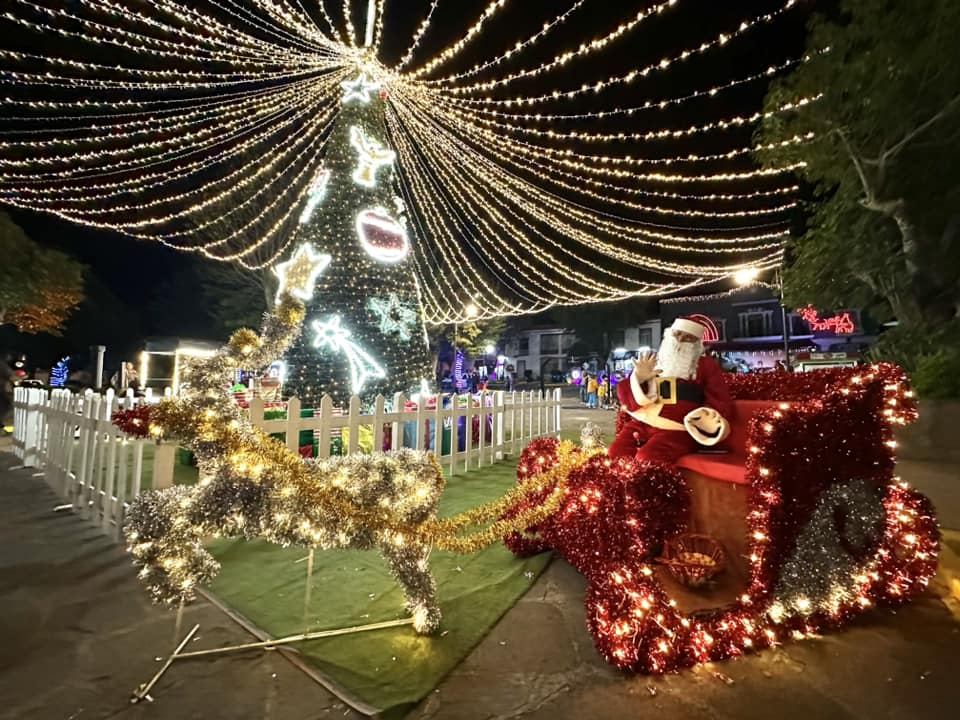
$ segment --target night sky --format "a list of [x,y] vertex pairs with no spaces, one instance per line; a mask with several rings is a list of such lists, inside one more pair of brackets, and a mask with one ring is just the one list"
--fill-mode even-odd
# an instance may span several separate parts
[[[179,310],[164,318],[155,317],[159,293],[176,275],[190,272],[200,260],[194,255],[177,253],[162,246],[77,226],[50,216],[7,208],[13,218],[37,241],[64,249],[90,267],[94,283],[116,299],[118,312],[101,315],[99,323],[88,318],[62,340],[25,341],[9,332],[0,333],[0,349],[27,349],[38,362],[48,362],[67,345],[105,342],[131,349],[145,336],[158,333],[204,335],[203,310],[188,316]],[[530,94],[579,87],[582,83],[640,67],[715,37],[719,30],[735,30],[742,20],[782,7],[784,0],[681,0],[676,7],[646,22],[604,51],[549,74],[517,83],[508,88],[510,94]],[[802,54],[805,22],[814,3],[803,2],[783,17],[713,51],[631,85],[610,104],[636,105],[648,98],[676,97],[742,77]],[[443,75],[496,55],[541,28],[544,22],[574,4],[574,0],[511,0],[481,35],[456,61],[443,67]],[[498,74],[526,67],[611,29],[654,1],[590,0],[570,20],[542,43],[495,70]],[[590,130],[674,128],[752,112],[761,107],[766,85],[760,82],[673,109],[631,117],[621,129],[607,124]],[[425,60],[455,39],[480,15],[488,0],[441,0],[417,58]],[[392,65],[405,48],[430,2],[426,0],[388,0],[381,60]],[[710,136],[657,144],[649,155],[675,155],[685,152],[710,153],[750,144],[751,127]],[[0,47],[15,42],[10,31],[17,26],[0,23]],[[366,1],[355,0],[355,24],[361,32]],[[328,10],[336,18],[343,3],[327,1]],[[32,52],[56,53],[56,48],[32,46]],[[170,305],[182,309],[182,297]],[[577,111],[567,102],[562,111]]]

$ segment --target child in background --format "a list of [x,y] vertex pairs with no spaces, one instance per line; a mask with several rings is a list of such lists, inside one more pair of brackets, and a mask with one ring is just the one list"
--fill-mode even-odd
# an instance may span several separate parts
[[596,409],[598,405],[598,392],[599,384],[594,376],[588,374],[587,384],[588,408]]

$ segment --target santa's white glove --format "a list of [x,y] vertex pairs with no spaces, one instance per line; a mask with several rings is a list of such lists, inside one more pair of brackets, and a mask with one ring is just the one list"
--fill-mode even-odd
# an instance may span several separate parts
[[730,433],[730,426],[728,421],[715,409],[707,407],[702,407],[687,414],[684,418],[684,426],[690,435],[701,445],[710,446],[716,445],[726,439]]

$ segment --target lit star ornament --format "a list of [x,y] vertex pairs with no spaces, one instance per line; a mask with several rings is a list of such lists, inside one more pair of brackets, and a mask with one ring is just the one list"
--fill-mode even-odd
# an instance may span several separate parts
[[368,299],[367,306],[372,312],[380,318],[379,330],[385,334],[396,334],[402,342],[408,341],[411,337],[411,331],[417,319],[417,312],[409,306],[403,303],[396,293],[391,293],[386,297],[373,297]]
[[329,349],[334,352],[341,352],[345,355],[350,366],[351,386],[353,394],[360,394],[368,378],[381,379],[386,377],[386,372],[367,352],[350,339],[352,333],[341,325],[341,316],[333,315],[324,320],[316,320],[311,324],[315,332],[314,347],[321,349]]
[[359,76],[354,80],[345,81],[341,83],[344,93],[342,100],[342,104],[346,105],[355,100],[367,105],[371,98],[370,93],[381,88],[380,83],[368,81],[366,74],[361,72]]
[[288,261],[279,264],[274,268],[274,272],[280,280],[280,284],[275,301],[279,303],[282,295],[286,292],[301,300],[308,300],[312,298],[314,286],[317,278],[330,263],[332,258],[329,254],[319,253],[308,243],[303,243]]
[[395,158],[395,151],[384,148],[382,144],[376,140],[368,137],[360,126],[353,125],[350,130],[351,145],[358,151],[358,166],[352,177],[355,182],[363,186],[372,188],[376,186],[376,172],[382,166],[392,163]]

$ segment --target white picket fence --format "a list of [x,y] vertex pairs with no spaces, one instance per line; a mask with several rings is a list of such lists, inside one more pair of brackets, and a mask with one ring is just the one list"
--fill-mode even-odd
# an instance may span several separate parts
[[[389,433],[389,448],[407,447],[432,451],[451,474],[466,472],[516,453],[534,438],[560,434],[560,390],[548,394],[529,392],[500,392],[428,398],[419,404],[408,403],[403,394],[396,394],[389,405],[383,396],[376,398],[373,413],[361,413],[359,397],[352,398],[345,412],[335,408],[327,396],[311,417],[301,417],[300,399],[293,398],[286,403],[286,419],[265,420],[263,400],[255,397],[249,408],[251,423],[269,433],[284,433],[286,446],[297,452],[301,431],[312,431],[320,457],[329,456],[332,441],[339,437],[343,454],[361,451],[361,427],[372,435],[372,448],[382,449]],[[116,411],[155,401],[153,397],[115,396],[113,392],[77,395],[65,390],[46,390],[17,387],[14,396],[14,452],[24,467],[34,467],[65,502],[119,539],[126,509],[148,481],[152,489],[172,486],[177,446],[126,436],[110,419]]]
[[47,390],[17,387],[14,396],[14,452],[24,467],[34,467],[66,503],[113,535],[119,537],[127,505],[141,492],[145,468],[145,451],[149,446],[148,462],[152,463],[152,487],[169,487],[172,483],[176,447],[128,437],[110,421],[115,411],[154,401],[153,397],[134,398],[132,394],[118,398],[111,390],[102,396],[91,392],[81,395],[65,390]]
[[[559,436],[561,398],[560,389],[549,392],[482,392],[475,395],[430,396],[422,402],[408,402],[403,393],[396,393],[390,403],[382,396],[376,397],[373,413],[362,414],[358,396],[352,396],[346,412],[337,411],[328,395],[323,398],[313,417],[301,418],[300,400],[294,397],[287,402],[286,419],[264,420],[264,401],[255,397],[250,404],[251,423],[270,434],[284,433],[286,446],[296,452],[301,431],[313,431],[319,457],[328,457],[333,438],[341,437],[344,455],[358,450],[361,427],[372,429],[372,445],[373,449],[405,447],[433,452],[451,474],[478,468],[519,452],[533,439],[550,435]],[[389,433],[389,443],[384,442]]]

